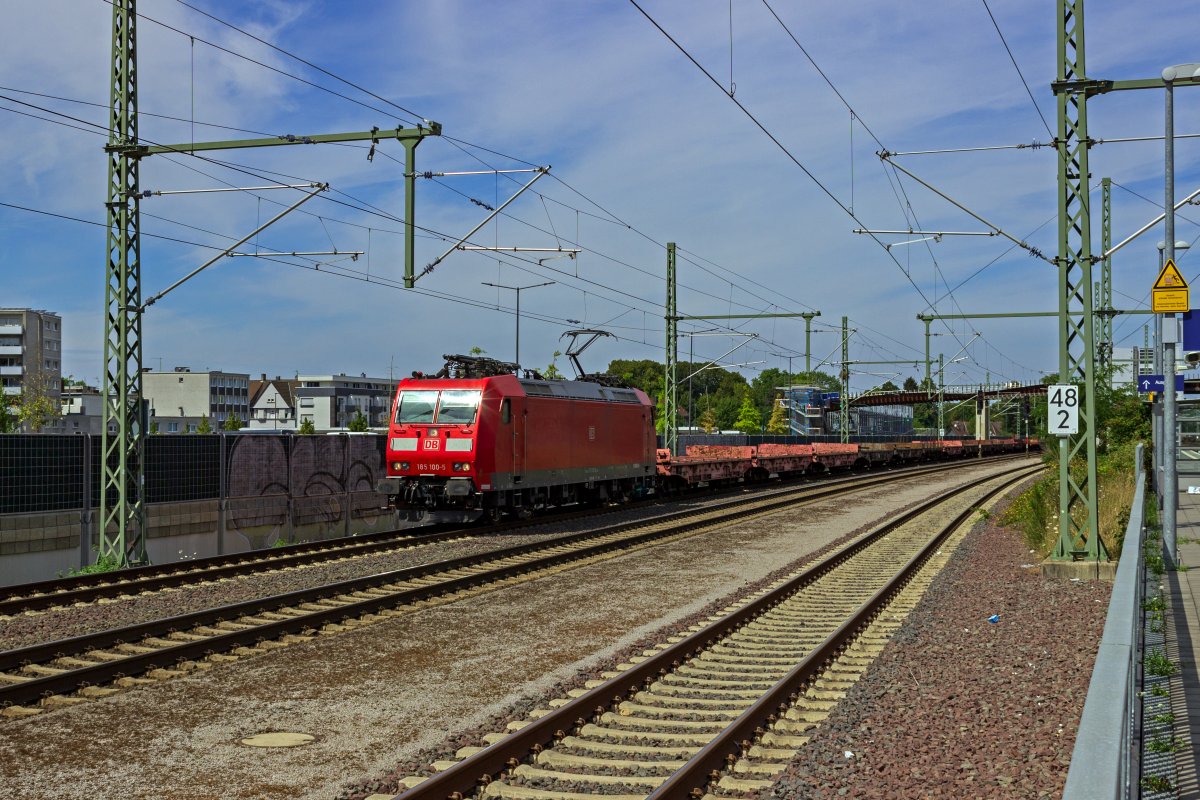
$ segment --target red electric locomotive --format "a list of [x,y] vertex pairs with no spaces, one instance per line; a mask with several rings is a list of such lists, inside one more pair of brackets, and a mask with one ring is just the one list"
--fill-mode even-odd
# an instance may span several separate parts
[[393,406],[387,446],[387,477],[378,487],[398,509],[481,511],[493,520],[508,512],[524,516],[543,506],[631,497],[654,487],[656,442],[651,401],[639,390],[582,381],[542,380],[514,376],[514,365],[466,356],[446,356],[447,367],[434,376],[415,375],[400,382]]

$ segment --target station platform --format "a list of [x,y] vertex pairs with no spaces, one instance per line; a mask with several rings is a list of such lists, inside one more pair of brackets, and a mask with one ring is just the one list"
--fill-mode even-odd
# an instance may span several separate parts
[[1197,664],[1200,660],[1200,494],[1188,494],[1188,486],[1200,486],[1200,474],[1183,474],[1182,468],[1179,477],[1180,507],[1177,513],[1177,550],[1181,569],[1164,571],[1164,586],[1170,597],[1172,631],[1166,655],[1180,665],[1180,671],[1171,686],[1172,710],[1175,716],[1175,733],[1182,746],[1176,753],[1177,787],[1179,800],[1200,800],[1200,787],[1197,764],[1200,758],[1200,681]]

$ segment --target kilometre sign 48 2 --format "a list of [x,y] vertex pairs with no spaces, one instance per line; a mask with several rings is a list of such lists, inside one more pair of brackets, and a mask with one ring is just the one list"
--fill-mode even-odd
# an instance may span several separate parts
[[1071,384],[1060,384],[1047,386],[1048,410],[1048,432],[1052,435],[1064,436],[1078,433],[1078,421],[1079,391],[1078,386]]

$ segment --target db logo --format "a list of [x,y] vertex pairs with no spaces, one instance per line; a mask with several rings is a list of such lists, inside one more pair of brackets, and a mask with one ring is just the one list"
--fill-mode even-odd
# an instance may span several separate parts
[[432,438],[423,438],[422,449],[425,450],[439,450],[439,440]]

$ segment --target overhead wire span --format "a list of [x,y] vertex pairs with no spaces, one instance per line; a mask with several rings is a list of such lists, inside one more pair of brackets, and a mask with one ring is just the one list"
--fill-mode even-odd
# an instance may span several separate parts
[[[830,199],[845,213],[861,225],[862,221],[817,178],[741,101],[724,91],[719,81],[679,42],[669,33],[635,0],[629,0],[630,4],[712,83],[726,95],[758,129]],[[838,96],[848,108],[853,109],[803,47],[767,1],[763,0],[765,5]],[[895,256],[877,236],[871,237],[897,266],[928,306],[932,304],[924,292]],[[861,115],[856,114],[864,129],[883,147],[878,138],[862,120]],[[953,328],[947,327],[953,334]]]
[[[767,0],[762,0],[764,5],[787,35],[843,104],[881,149],[887,149],[883,142],[866,123],[841,92]],[[884,173],[902,211],[910,225],[919,225],[906,190],[896,174],[895,182],[885,166]],[[949,284],[931,247],[926,242],[926,248],[936,274],[940,277],[944,286],[949,290]],[[892,257],[896,264],[909,280],[927,305],[934,306],[912,279],[910,272]],[[952,291],[948,291],[949,300],[961,311],[961,307]],[[953,332],[951,327],[947,324],[947,330]],[[886,248],[890,256],[890,248]],[[897,169],[892,165],[893,172]],[[908,219],[911,212],[912,218]]]
[[[201,42],[234,56],[249,61],[265,68],[279,73],[292,78],[312,87],[330,93],[334,95],[358,104],[364,107],[377,111],[379,110],[370,105],[335,91],[331,90],[326,87],[318,85],[299,77],[275,68],[269,65],[248,57],[241,54],[222,47],[199,37],[194,37],[195,38],[200,38]],[[264,40],[259,40],[263,43],[276,49],[307,64],[340,81],[370,94],[374,97],[383,101],[390,105],[415,116],[415,113],[386,99],[372,93],[360,86],[344,79],[326,70],[297,57],[282,48],[278,48]],[[457,145],[462,145],[466,147],[470,147],[476,149],[516,161],[522,163],[530,164],[532,167],[532,162],[525,161],[516,157],[508,155],[487,147],[452,137],[442,137],[451,141]],[[618,224],[622,224],[629,229],[634,230],[641,235],[645,236],[645,234],[620,220],[613,215],[593,200],[585,195],[577,189],[555,176],[562,184],[572,191],[578,194],[586,200],[602,210],[606,213]],[[194,35],[182,31],[170,25],[165,24],[158,20],[141,15],[149,21],[156,24],[180,34],[189,36],[190,40]],[[240,31],[240,29],[235,26],[230,25],[223,20],[213,17],[214,20]],[[355,208],[361,212],[365,210],[346,203],[340,203],[351,208]],[[561,205],[566,205],[554,198],[547,198],[550,202],[554,202]],[[334,190],[338,193],[348,197],[351,197],[338,190]],[[581,212],[586,214],[589,212],[584,212],[580,209],[574,209],[577,213]],[[341,202],[335,200],[332,198],[324,198],[333,202]],[[214,159],[207,159],[214,163],[221,163]],[[365,228],[366,226],[359,225],[356,227]],[[709,261],[716,266],[721,267],[713,262]],[[731,283],[731,288],[737,284]],[[342,221],[345,224],[355,224],[353,223],[349,223]],[[574,208],[568,205],[567,204],[567,208]],[[739,279],[740,278],[745,276],[738,275]],[[598,254],[604,257],[608,258],[602,254]],[[206,16],[211,16],[213,15],[206,14]],[[402,220],[396,220],[402,223]],[[195,158],[195,154],[192,154]],[[351,198],[356,200],[356,198]]]
[[995,17],[986,0],[981,1],[993,25],[1030,100],[1050,137],[1054,139],[1054,134],[1050,126],[1037,103],[1008,43]]
[[890,154],[886,151],[881,151],[878,155],[883,160],[888,161],[911,178],[994,231],[1036,257],[1053,264],[1053,260],[1044,255],[1039,249],[1015,237],[958,201],[917,176],[910,171],[890,161]]
[[[355,83],[347,80],[333,73],[298,56],[265,40],[248,33],[240,28],[225,21],[214,15],[204,12],[189,5],[188,7],[192,8],[197,11],[228,27],[229,27],[255,39],[265,45],[272,48],[313,68],[318,70],[327,75],[345,84],[353,87],[370,95],[374,98],[405,112],[413,115],[414,116],[420,116],[414,112],[399,105],[379,95],[374,93]],[[505,158],[522,163],[529,164],[530,166],[534,166],[532,163],[524,160],[481,145],[452,137],[443,136],[442,138],[452,142],[456,145],[462,145],[480,150]],[[284,72],[284,74],[308,85],[310,85],[323,91],[329,92],[335,95],[356,103],[370,109],[375,110],[374,107],[353,98],[348,97],[340,93],[334,92],[326,87],[320,86],[293,75]],[[212,46],[214,46],[237,57],[247,60],[269,69],[275,69],[268,65],[267,65],[245,56],[239,53],[233,52],[215,45],[202,39],[201,41]],[[573,187],[571,187],[563,181],[563,185],[574,191],[586,200],[587,200],[603,210],[615,219],[615,215],[611,215],[611,213],[604,209],[592,200]],[[191,35],[178,30],[157,20],[146,17],[150,21],[177,32],[190,37]],[[878,143],[878,137],[876,137],[863,122],[864,127]],[[832,87],[836,93],[838,91],[829,80],[827,76],[826,77],[822,71],[822,76],[826,78],[826,81],[830,83],[831,89]],[[561,202],[553,198],[548,198],[551,202],[555,202],[561,204]],[[637,230],[627,224],[626,225],[629,229]],[[814,66],[820,71],[820,68],[813,62]],[[646,236],[642,232],[637,231],[641,235]],[[581,211],[580,209],[575,209],[577,213]],[[620,223],[618,219],[618,224],[624,224],[626,223]],[[796,43],[799,47],[799,43],[797,40]],[[838,92],[840,98],[841,97],[840,92]],[[785,31],[786,29],[786,25],[784,25]],[[274,71],[280,72],[278,69]],[[936,258],[935,260],[935,268],[936,266]],[[775,16],[778,20],[778,15]],[[782,25],[782,20],[779,21]],[[792,40],[795,40],[794,35]],[[556,180],[559,180],[556,175]],[[930,251],[931,258],[933,257]],[[740,275],[739,275],[739,277],[745,277]],[[185,2],[184,5],[188,5]],[[851,109],[851,110],[853,114],[853,109]],[[915,287],[919,290],[919,287]],[[773,8],[772,13],[774,14]],[[849,108],[848,102],[847,107]],[[842,98],[844,103],[844,98]],[[861,117],[860,122],[861,124]]]

